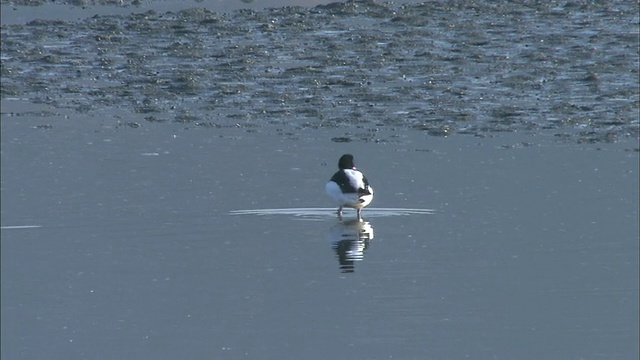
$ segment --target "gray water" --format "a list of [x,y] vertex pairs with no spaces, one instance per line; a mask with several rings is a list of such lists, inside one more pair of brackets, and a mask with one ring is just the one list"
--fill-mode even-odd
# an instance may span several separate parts
[[[2,26],[1,272],[2,359],[636,359],[638,355],[638,178],[637,4],[613,2],[602,5],[578,2],[547,5],[503,3],[383,5],[361,2],[343,5],[245,10],[226,13],[198,10],[137,14],[133,7],[125,14],[61,21],[40,21]],[[323,190],[341,154],[350,151],[377,191],[361,226],[338,221]],[[106,6],[100,12],[123,10]]]

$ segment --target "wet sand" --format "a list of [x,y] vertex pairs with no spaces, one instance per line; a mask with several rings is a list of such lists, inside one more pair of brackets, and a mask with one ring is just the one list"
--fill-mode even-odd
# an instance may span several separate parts
[[[456,359],[460,358],[545,359],[588,358],[625,359],[638,357],[638,188],[637,49],[624,22],[633,6],[611,2],[608,7],[577,2],[558,7],[510,4],[489,13],[490,3],[446,6],[434,3],[394,7],[369,5],[241,11],[224,15],[203,11],[106,16],[67,22],[44,22],[2,27],[1,276],[2,359],[93,358],[188,359]],[[342,153],[351,152],[377,191],[371,207],[362,211],[366,224],[340,223],[331,213],[324,186]]]
[[313,8],[289,7],[217,13],[201,7],[171,12],[150,11],[125,15],[98,15],[76,21],[34,19],[24,24],[2,26],[2,100],[24,99],[82,113],[100,114],[107,121],[132,124],[175,122],[191,127],[222,127],[237,126],[274,134],[304,137],[307,131],[320,128],[344,128],[351,135],[336,137],[336,141],[398,142],[395,131],[408,128],[434,136],[461,134],[488,136],[502,132],[537,132],[576,142],[612,142],[620,138],[638,138],[638,79],[637,3],[613,2],[594,4],[568,3],[563,6],[483,3],[465,4],[428,3],[396,5],[365,1],[322,5]]

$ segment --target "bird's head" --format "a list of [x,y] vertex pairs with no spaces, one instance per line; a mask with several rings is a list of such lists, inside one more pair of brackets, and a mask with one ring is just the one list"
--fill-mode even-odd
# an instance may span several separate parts
[[339,164],[338,164],[340,169],[355,169],[354,160],[352,159],[354,159],[353,155],[349,154],[343,154],[339,160]]

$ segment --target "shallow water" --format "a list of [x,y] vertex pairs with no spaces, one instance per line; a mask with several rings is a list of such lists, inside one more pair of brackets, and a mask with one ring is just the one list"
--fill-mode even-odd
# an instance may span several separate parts
[[[341,6],[244,11],[220,15],[196,9],[178,14],[117,15],[67,22],[44,22],[2,27],[1,276],[2,359],[96,358],[187,359],[423,359],[496,358],[501,359],[638,358],[638,231],[637,49],[631,38],[634,4],[609,3],[610,7],[576,2],[550,6],[507,3],[502,9],[480,1],[472,5],[432,3],[402,6]],[[366,223],[338,222],[323,187],[344,152],[350,152],[376,189],[375,200],[363,213]],[[531,88],[539,75],[555,80]],[[498,53],[527,55],[511,62]],[[581,72],[596,74],[580,81]]]
[[[637,168],[638,154],[625,142],[600,146],[548,142],[541,137],[507,134],[481,140],[463,136],[425,140],[421,133],[408,131],[403,145],[394,146],[356,142],[336,144],[330,140],[335,130],[317,130],[317,138],[292,140],[236,129],[185,128],[175,123],[139,128],[103,126],[100,120],[75,116],[57,119],[51,129],[38,128],[38,117],[3,117],[2,126],[2,226],[40,226],[36,229],[2,229],[2,294],[3,358],[37,359],[89,357],[124,358],[434,358],[576,358],[580,357],[631,358],[637,351]],[[433,214],[366,217],[372,238],[338,247],[335,233],[359,240],[357,231],[341,228],[336,218],[326,215],[307,222],[294,214],[232,215],[231,210],[330,206],[322,188],[340,153],[356,153],[356,161],[377,188],[373,207],[435,209]]]

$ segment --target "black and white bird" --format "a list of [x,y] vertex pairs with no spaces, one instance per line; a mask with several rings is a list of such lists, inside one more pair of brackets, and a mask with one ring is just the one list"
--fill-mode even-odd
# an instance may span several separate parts
[[336,202],[339,207],[337,213],[339,218],[342,219],[342,211],[344,207],[356,209],[358,220],[362,222],[361,210],[371,202],[373,198],[373,190],[364,174],[354,166],[353,154],[344,154],[339,160],[339,169],[332,177],[325,187],[327,194]]

